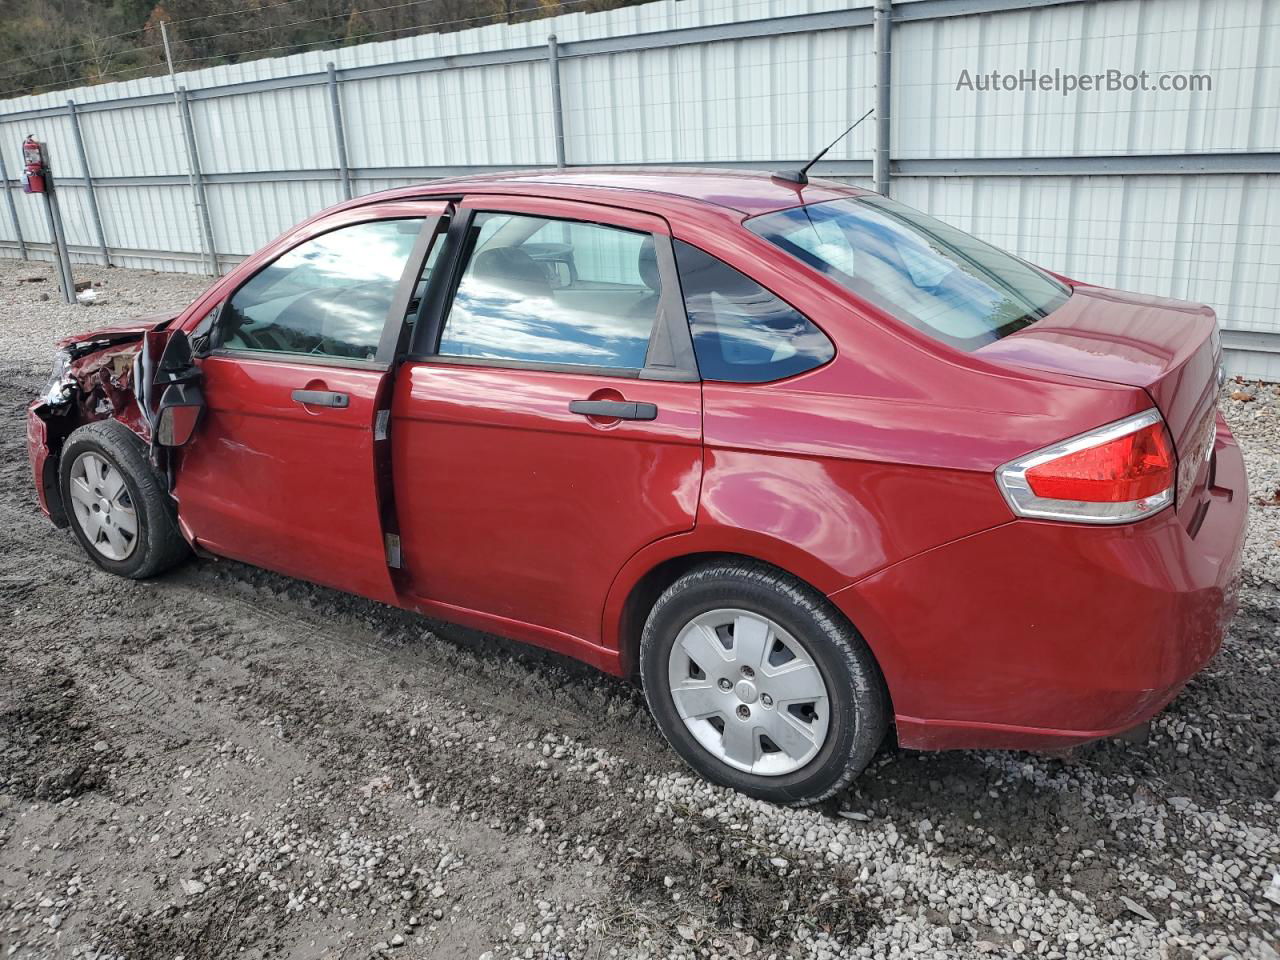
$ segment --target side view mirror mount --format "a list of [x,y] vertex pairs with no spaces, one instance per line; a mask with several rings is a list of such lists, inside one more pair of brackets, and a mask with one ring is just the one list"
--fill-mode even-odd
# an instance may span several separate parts
[[194,363],[190,340],[184,331],[177,330],[170,333],[156,369],[154,383],[158,386],[199,380],[201,374],[199,369]]
[[191,351],[195,357],[203,357],[219,345],[215,338],[220,335],[219,321],[223,310],[227,304],[225,300],[209,311],[205,315],[190,332],[189,343]]

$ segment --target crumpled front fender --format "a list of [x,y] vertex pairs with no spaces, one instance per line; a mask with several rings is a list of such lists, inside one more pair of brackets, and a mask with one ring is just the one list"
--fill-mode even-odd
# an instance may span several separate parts
[[135,394],[137,362],[146,331],[100,331],[95,334],[65,341],[54,376],[41,397],[28,406],[26,430],[28,456],[41,510],[59,527],[67,524],[66,510],[61,498],[58,474],[61,448],[67,436],[83,424],[110,418],[121,422],[146,442],[150,442],[150,427]]
[[43,399],[31,404],[28,409],[26,428],[27,449],[36,489],[37,500],[41,511],[60,527],[67,526],[67,519],[59,488],[57,472],[57,460],[53,455],[49,445],[48,408]]

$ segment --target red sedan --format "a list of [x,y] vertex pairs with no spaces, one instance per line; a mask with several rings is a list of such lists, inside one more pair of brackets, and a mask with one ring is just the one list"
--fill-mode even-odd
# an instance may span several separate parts
[[63,342],[48,391],[29,409],[29,449],[41,505],[104,569],[132,578],[154,575],[199,549],[559,651],[618,675],[640,675],[655,720],[679,754],[708,779],[775,802],[810,803],[842,789],[870,760],[892,725],[905,748],[1051,748],[1127,732],[1149,720],[1216,652],[1233,609],[1247,502],[1241,453],[1215,406],[1222,359],[1215,318],[1207,307],[1080,284],[1046,272],[896,202],[843,185],[735,173],[587,170],[445,181],[363,197],[317,215],[248,259],[183,311]]

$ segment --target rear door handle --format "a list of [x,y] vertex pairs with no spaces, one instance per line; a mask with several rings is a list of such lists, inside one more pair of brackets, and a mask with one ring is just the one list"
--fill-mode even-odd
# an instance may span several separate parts
[[345,408],[349,406],[349,396],[344,393],[319,390],[305,390],[301,389],[292,391],[291,398],[301,405],[340,408]]
[[578,400],[569,402],[569,409],[571,413],[592,417],[625,420],[651,421],[656,419],[658,411],[656,405],[651,403],[607,400]]

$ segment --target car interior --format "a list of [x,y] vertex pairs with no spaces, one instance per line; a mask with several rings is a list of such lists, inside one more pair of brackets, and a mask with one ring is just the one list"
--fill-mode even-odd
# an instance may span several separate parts
[[478,278],[501,285],[522,296],[543,297],[585,313],[630,318],[651,324],[656,313],[660,282],[652,238],[646,234],[591,224],[502,215],[506,221],[490,232],[485,222],[479,227],[470,268]]
[[399,278],[423,222],[419,219],[363,222],[321,235],[289,251],[256,274],[231,297],[218,320],[215,345],[231,349],[320,355],[358,360],[373,360]]
[[470,239],[470,254],[444,327],[440,348],[442,355],[551,362],[634,369],[643,368],[649,339],[658,311],[660,280],[650,235],[607,226],[509,214],[480,213],[475,218]]

